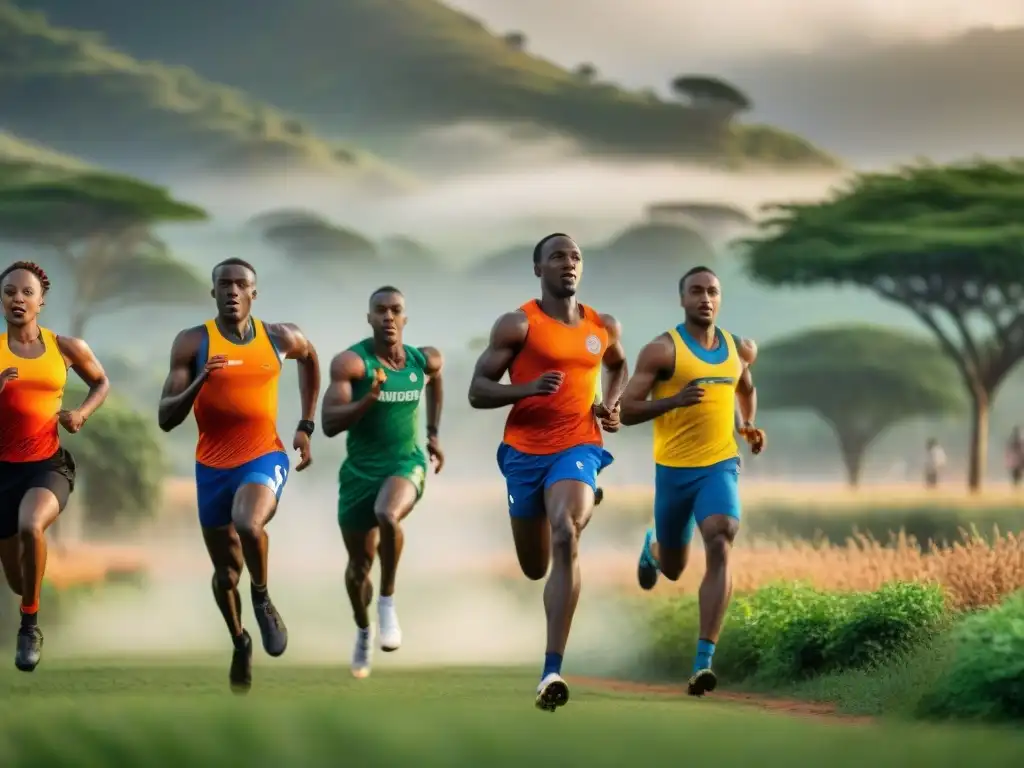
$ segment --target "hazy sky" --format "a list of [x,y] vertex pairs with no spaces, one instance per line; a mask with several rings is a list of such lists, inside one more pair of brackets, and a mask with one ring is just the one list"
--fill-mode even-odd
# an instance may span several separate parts
[[587,60],[627,84],[661,83],[667,73],[708,69],[729,62],[783,52],[812,52],[873,42],[940,37],[975,26],[1024,26],[1024,2],[1017,0],[846,0],[837,3],[818,0],[556,0],[447,0],[450,4],[477,16],[497,31],[520,29],[528,35],[531,49],[565,65]]

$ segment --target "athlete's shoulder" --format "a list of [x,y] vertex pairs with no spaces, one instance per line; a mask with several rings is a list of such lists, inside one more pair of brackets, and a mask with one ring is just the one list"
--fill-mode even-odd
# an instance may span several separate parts
[[361,379],[367,375],[367,367],[365,357],[350,347],[334,356],[330,365],[330,374],[332,379],[336,381]]
[[177,350],[182,351],[189,350],[198,351],[199,347],[203,342],[208,340],[209,334],[208,323],[184,329],[180,331],[175,337],[172,343],[172,350]]
[[422,356],[423,360],[422,369],[431,375],[435,375],[441,371],[444,363],[443,355],[438,348],[431,346],[423,346],[416,349],[417,353]]
[[529,328],[529,318],[526,310],[521,308],[502,314],[495,322],[492,328],[491,337],[492,345],[500,346],[511,343],[520,343],[525,341]]
[[51,331],[46,331],[55,339],[58,351],[68,360],[73,363],[85,359],[91,358],[93,355],[91,348],[84,340],[75,337],[59,335]]
[[676,344],[670,331],[665,331],[647,343],[640,351],[637,364],[637,369],[648,369],[660,373],[668,373],[674,369],[676,364]]

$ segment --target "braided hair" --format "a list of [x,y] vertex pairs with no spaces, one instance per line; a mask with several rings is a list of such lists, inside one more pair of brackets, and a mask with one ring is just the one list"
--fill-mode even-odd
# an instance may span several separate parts
[[15,271],[22,270],[28,271],[36,277],[40,283],[44,295],[51,289],[51,283],[49,277],[43,268],[35,262],[25,261],[17,261],[9,266],[0,273],[0,284],[9,275]]

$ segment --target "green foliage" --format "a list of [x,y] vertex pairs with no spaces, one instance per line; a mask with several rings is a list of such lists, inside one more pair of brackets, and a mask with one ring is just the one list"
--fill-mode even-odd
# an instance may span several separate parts
[[952,662],[931,693],[922,700],[919,709],[920,714],[936,717],[961,717],[993,720],[1024,719],[1024,592],[1020,592],[993,608],[967,617],[956,626],[952,634],[954,645]]
[[[773,146],[770,128],[761,129],[764,141],[732,143],[729,122],[709,118],[707,110],[670,102],[644,93],[592,82],[526,50],[526,40],[520,33],[494,34],[475,19],[436,0],[299,0],[284,4],[271,0],[184,0],[140,18],[132,12],[132,0],[91,0],[88,10],[73,0],[30,0],[62,23],[103,30],[113,42],[140,57],[181,61],[211,77],[229,83],[300,114],[318,115],[327,129],[386,145],[395,135],[465,120],[535,124],[599,150],[622,154],[705,158],[752,149],[772,151],[771,156],[735,154],[742,160],[784,162],[786,151]],[[822,151],[802,141],[798,162],[831,166],[835,161]],[[780,131],[778,144],[796,148]],[[325,110],[325,104],[345,106]]]
[[[85,530],[91,534],[127,529],[157,513],[161,502],[166,469],[166,461],[158,430],[153,420],[125,405],[113,394],[76,435],[61,435],[77,461],[78,479],[75,496],[81,501]],[[72,406],[84,399],[85,393],[76,387],[65,392],[65,403]]]
[[280,249],[290,257],[299,260],[315,261],[321,264],[343,264],[368,261],[377,258],[377,248],[373,242],[357,232],[334,224],[318,214],[301,210],[278,210],[256,216],[249,222],[266,242]]
[[703,75],[685,75],[674,78],[671,83],[672,90],[679,95],[700,104],[711,102],[725,105],[736,111],[743,111],[751,109],[753,105],[748,97],[733,85],[719,78]]
[[[230,171],[236,169],[277,170],[284,167],[322,173],[355,181],[377,178],[399,187],[408,184],[409,178],[361,152],[338,153],[338,144],[319,137],[294,119],[252,99],[237,90],[205,81],[190,70],[136,60],[107,46],[98,35],[49,25],[45,17],[4,1],[0,5],[0,108],[4,111],[6,127],[59,148],[121,163],[132,159],[173,164],[177,168]],[[95,28],[92,11],[81,26]],[[134,6],[125,9],[130,17]]]
[[[762,683],[785,684],[830,672],[865,668],[914,647],[948,620],[944,597],[939,586],[911,583],[893,583],[869,593],[829,593],[799,584],[781,584],[764,587],[752,593],[735,597],[715,660],[716,670],[726,679],[736,681],[753,679]],[[663,602],[651,614],[647,664],[665,674],[684,674],[692,660],[699,623],[696,602],[691,596]]]

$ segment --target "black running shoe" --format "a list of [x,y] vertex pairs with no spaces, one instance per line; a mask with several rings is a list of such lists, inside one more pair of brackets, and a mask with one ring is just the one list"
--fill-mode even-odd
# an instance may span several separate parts
[[687,691],[689,695],[699,697],[714,691],[717,686],[717,677],[711,669],[707,668],[698,671],[692,676],[688,682]]
[[287,629],[279,613],[267,594],[260,599],[254,599],[253,606],[257,621],[261,634],[263,646],[267,654],[273,657],[279,657],[284,653],[287,647],[288,639]]
[[16,649],[15,666],[20,670],[26,672],[32,672],[40,662],[42,645],[44,640],[42,630],[37,626],[22,626],[18,632]]
[[246,692],[250,689],[252,681],[252,642],[249,633],[243,629],[241,641],[236,641],[229,672],[229,678],[232,689],[237,692],[242,693]]

